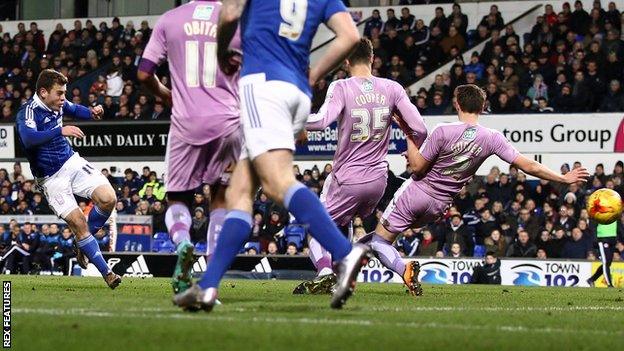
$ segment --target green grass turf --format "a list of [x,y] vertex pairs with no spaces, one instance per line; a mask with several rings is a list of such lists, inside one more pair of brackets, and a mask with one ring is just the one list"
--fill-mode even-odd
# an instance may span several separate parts
[[291,281],[224,281],[220,293],[223,304],[210,313],[183,313],[171,304],[169,280],[152,278],[125,278],[118,290],[110,291],[101,279],[91,278],[35,276],[13,276],[4,278],[12,280],[12,324],[13,350],[105,350],[109,351],[142,350],[380,350],[575,350],[601,350],[620,349],[624,340],[624,292],[620,289],[558,288],[532,288],[489,286],[425,286],[425,295],[417,298],[406,295],[402,287],[395,284],[361,284],[344,309],[337,311],[329,309],[329,296],[293,296],[291,292],[296,283]]

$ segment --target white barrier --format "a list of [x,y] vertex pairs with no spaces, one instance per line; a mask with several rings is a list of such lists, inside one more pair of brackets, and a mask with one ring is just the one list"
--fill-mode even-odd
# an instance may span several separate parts
[[[500,271],[503,285],[530,286],[589,287],[586,280],[592,275],[597,263],[588,261],[545,260],[513,259],[501,259]],[[483,259],[473,258],[447,259],[418,258],[412,259],[420,262],[421,270],[419,278],[423,283],[434,284],[466,284],[470,282],[474,267],[482,263]],[[372,259],[361,271],[358,276],[358,282],[403,283],[402,278],[397,274],[383,266],[377,259]],[[619,286],[624,286],[624,279],[614,279]]]

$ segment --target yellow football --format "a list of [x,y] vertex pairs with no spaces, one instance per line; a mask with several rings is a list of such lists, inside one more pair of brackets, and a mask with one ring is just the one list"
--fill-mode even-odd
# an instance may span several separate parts
[[608,224],[612,223],[618,219],[622,212],[622,200],[619,194],[614,190],[603,188],[605,189],[600,189],[594,192],[588,197],[586,206],[590,217],[597,222],[601,224]]

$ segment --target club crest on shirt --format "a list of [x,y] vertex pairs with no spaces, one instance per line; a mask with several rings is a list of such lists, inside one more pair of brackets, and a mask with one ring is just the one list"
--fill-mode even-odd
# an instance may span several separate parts
[[214,5],[197,5],[195,9],[192,17],[193,19],[202,20],[210,20],[214,9]]
[[476,128],[469,128],[465,130],[462,137],[463,140],[474,140],[476,137],[477,132]]
[[373,90],[373,86],[372,82],[368,81],[367,81],[362,84],[362,91],[366,93],[374,91]]

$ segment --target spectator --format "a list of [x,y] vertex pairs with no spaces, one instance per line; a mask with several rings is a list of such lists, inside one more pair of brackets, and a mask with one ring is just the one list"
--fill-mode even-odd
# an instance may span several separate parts
[[447,21],[449,23],[455,25],[460,34],[465,37],[467,32],[468,24],[468,16],[461,11],[461,7],[459,3],[454,3],[452,9],[452,13],[448,16]]
[[462,252],[461,245],[460,247],[459,243],[453,243],[447,256],[449,258],[459,258],[463,257]]
[[298,253],[297,247],[295,243],[291,242],[289,242],[287,246],[286,255],[292,256],[296,256]]
[[440,41],[440,46],[443,52],[448,58],[452,58],[451,53],[451,48],[456,48],[459,52],[463,52],[466,47],[466,43],[464,37],[460,35],[457,29],[453,26],[450,26],[448,36],[446,36]]
[[447,18],[445,16],[444,11],[442,7],[436,7],[435,11],[435,15],[433,19],[432,19],[430,23],[429,28],[433,28],[437,27],[440,31],[442,34],[446,34],[448,30],[449,26],[449,22]]
[[536,257],[537,251],[535,244],[531,243],[529,238],[529,234],[524,230],[520,230],[518,234],[517,240],[508,247],[506,255],[508,257],[516,257],[525,258]]
[[374,29],[381,31],[383,26],[383,22],[381,19],[379,10],[376,9],[372,11],[371,19],[370,17],[365,23],[364,32],[364,36],[371,38],[371,31]]
[[487,252],[491,252],[494,256],[499,257],[504,257],[506,253],[507,248],[507,244],[505,240],[501,235],[500,230],[493,230],[489,236],[485,238],[484,242]]
[[491,5],[489,14],[484,16],[479,24],[489,28],[490,30],[494,29],[501,30],[504,26],[504,22],[501,14],[498,10],[498,5]]
[[479,265],[474,268],[473,273],[471,279],[471,284],[501,284],[500,263],[495,252],[487,252],[484,260],[483,265]]
[[208,227],[208,221],[203,208],[198,206],[194,211],[194,215],[192,221],[192,226],[190,231],[191,237],[192,242],[206,241],[206,235]]
[[570,239],[564,244],[563,249],[561,256],[562,258],[579,259],[585,259],[591,250],[591,243],[583,237],[582,231],[577,227],[572,229],[571,241]]
[[424,229],[422,232],[422,239],[418,246],[416,255],[419,256],[431,257],[435,257],[436,253],[438,250],[438,244],[432,234],[430,230]]
[[391,32],[389,31],[394,30],[396,31],[400,26],[400,21],[395,15],[394,9],[388,9],[387,12],[387,19],[385,23],[384,22],[383,32],[386,33]]
[[624,97],[621,91],[621,86],[619,81],[615,79],[611,80],[609,85],[609,89],[607,93],[603,98],[602,102],[599,109],[602,112],[617,112],[624,111]]

